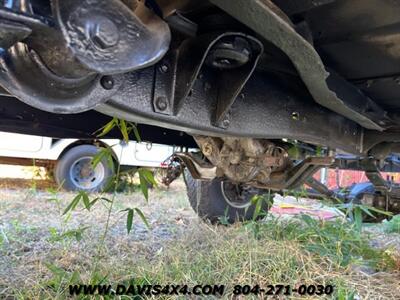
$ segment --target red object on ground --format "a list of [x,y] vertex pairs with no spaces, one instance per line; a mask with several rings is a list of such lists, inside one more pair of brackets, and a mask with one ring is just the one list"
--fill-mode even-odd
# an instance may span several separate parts
[[[364,171],[339,170],[337,171],[333,169],[328,169],[327,184],[326,184],[329,189],[348,187],[354,184],[364,182],[368,182],[368,178],[366,176]],[[400,183],[400,173],[389,173],[381,172],[383,178],[388,179],[392,179],[396,183]],[[315,174],[314,178],[320,180],[321,178],[320,171]]]

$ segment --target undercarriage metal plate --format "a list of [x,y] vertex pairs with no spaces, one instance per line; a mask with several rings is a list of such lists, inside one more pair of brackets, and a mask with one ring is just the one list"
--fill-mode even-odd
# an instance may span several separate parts
[[328,86],[327,79],[330,75],[327,71],[319,55],[311,44],[296,32],[289,22],[289,19],[269,0],[212,0],[210,1],[251,28],[284,52],[291,60],[315,101],[321,105],[356,122],[365,128],[382,131],[390,125],[385,123],[380,124],[378,120],[373,119],[360,107],[355,107],[350,105]]
[[56,16],[70,49],[79,61],[90,70],[103,74],[111,74],[122,73],[146,67],[155,63],[164,56],[169,47],[171,36],[169,27],[165,22],[142,4],[133,12],[119,0],[73,0],[69,1],[53,0],[57,14]]

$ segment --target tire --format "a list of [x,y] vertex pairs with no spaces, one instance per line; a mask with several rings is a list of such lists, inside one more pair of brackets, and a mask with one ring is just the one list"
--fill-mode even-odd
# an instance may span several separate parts
[[[241,200],[233,195],[232,194],[228,197],[224,187],[226,184],[233,185],[227,181],[224,181],[217,178],[210,181],[195,180],[186,169],[183,176],[186,184],[189,201],[192,208],[197,213],[199,217],[214,224],[219,223],[230,223],[241,222],[253,219],[256,205],[251,203],[252,196],[259,194],[262,190],[258,190],[255,192],[250,192],[245,201]],[[262,201],[261,208],[261,213],[256,216],[256,219],[262,219],[268,211],[270,206],[269,201]],[[229,198],[229,203],[226,199]]]
[[100,161],[94,170],[87,164],[90,164],[92,159],[99,151],[97,147],[92,145],[81,145],[72,148],[65,153],[59,160],[56,165],[54,172],[55,179],[58,185],[69,191],[79,191],[81,190],[89,192],[98,192],[102,190],[115,173],[114,169],[110,167],[105,157]]

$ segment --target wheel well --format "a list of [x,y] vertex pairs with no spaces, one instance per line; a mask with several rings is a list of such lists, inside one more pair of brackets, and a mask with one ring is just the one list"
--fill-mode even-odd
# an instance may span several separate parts
[[79,140],[77,141],[72,143],[65,148],[60,154],[57,160],[59,160],[71,149],[78,146],[83,145],[91,145],[101,147],[105,147],[103,148],[109,147],[111,150],[112,155],[114,162],[114,164],[118,164],[119,162],[116,154],[112,148],[110,147],[105,143],[99,140]]

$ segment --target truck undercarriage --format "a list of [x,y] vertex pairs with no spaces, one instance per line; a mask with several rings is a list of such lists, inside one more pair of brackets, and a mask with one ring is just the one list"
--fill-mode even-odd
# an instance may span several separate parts
[[[193,178],[221,180],[258,189],[292,189],[306,183],[323,191],[323,187],[309,179],[320,167],[358,168],[374,175],[368,177],[378,190],[389,198],[397,197],[378,175],[387,165],[386,156],[400,151],[400,2],[391,0],[292,0],[212,0],[206,1],[182,0],[12,0],[0,2],[0,84],[3,88],[0,106],[0,130],[67,137],[88,136],[110,116],[142,124],[144,138],[155,142],[199,147],[204,155],[198,157],[185,153],[177,154],[177,158],[186,164]],[[338,158],[337,153],[350,153],[357,159]],[[386,200],[384,208],[388,209],[390,200]]]

